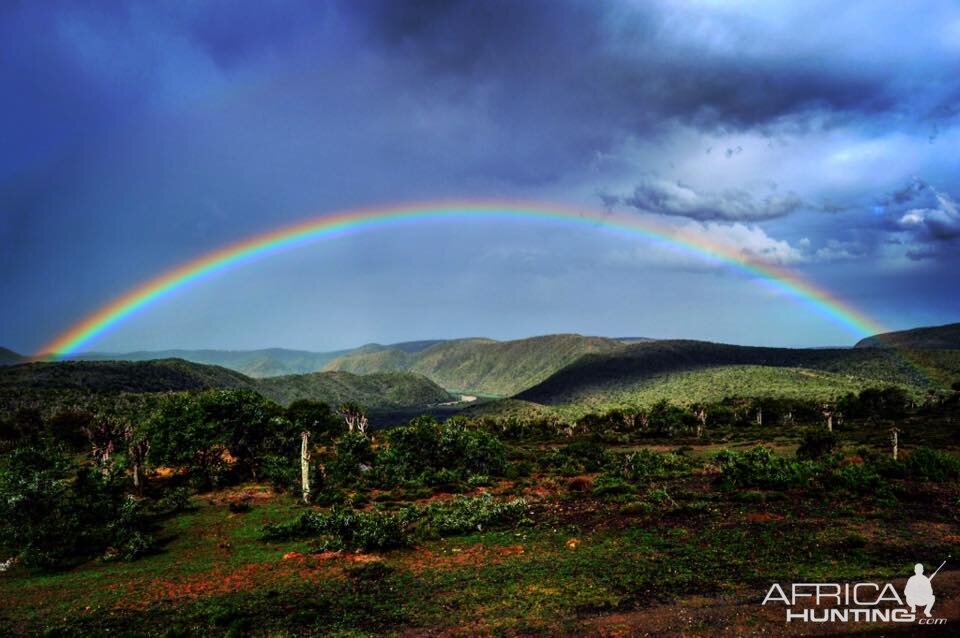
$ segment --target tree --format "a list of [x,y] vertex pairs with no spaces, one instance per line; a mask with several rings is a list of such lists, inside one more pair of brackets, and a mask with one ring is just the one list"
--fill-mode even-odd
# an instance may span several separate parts
[[285,415],[297,430],[310,432],[312,438],[316,441],[332,441],[347,430],[345,421],[336,414],[326,402],[308,400],[298,400],[290,404],[285,411]]
[[154,463],[185,468],[205,487],[211,487],[220,468],[225,441],[224,433],[206,419],[195,396],[183,393],[166,395],[159,403],[145,425],[146,438],[151,442],[152,459]]
[[107,474],[111,471],[114,463],[112,456],[114,452],[130,432],[129,425],[121,423],[113,418],[104,416],[99,416],[83,428],[91,449],[91,453],[94,463],[102,473]]
[[707,420],[707,414],[706,407],[701,404],[695,404],[692,407],[694,416],[695,416],[697,422],[696,431],[696,437],[701,439]]
[[256,480],[260,460],[264,454],[283,446],[285,437],[291,433],[278,432],[275,427],[271,427],[271,419],[281,413],[280,407],[251,390],[220,390],[205,392],[198,397],[200,416],[206,427],[218,433],[224,446],[233,459],[235,472],[243,478],[249,476]]
[[654,429],[657,434],[670,436],[682,423],[682,410],[674,406],[667,399],[662,399],[653,405],[649,413],[649,421],[650,427]]
[[368,420],[362,408],[357,404],[353,402],[345,402],[340,407],[340,412],[347,424],[349,432],[358,432],[364,435],[368,424]]

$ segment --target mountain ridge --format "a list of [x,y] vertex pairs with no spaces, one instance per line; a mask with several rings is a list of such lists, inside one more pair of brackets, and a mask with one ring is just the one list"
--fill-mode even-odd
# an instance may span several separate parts
[[896,348],[952,350],[960,348],[960,322],[936,326],[920,327],[906,330],[883,333],[865,338],[856,343],[854,348]]
[[351,400],[370,410],[423,408],[452,399],[451,395],[426,377],[409,373],[397,373],[362,376],[344,372],[319,372],[262,379],[255,379],[224,367],[200,364],[179,359],[163,359],[146,361],[76,361],[24,363],[0,367],[0,392],[25,393],[29,391],[70,391],[86,393],[155,393],[177,391],[197,391],[211,389],[251,389],[284,405],[301,398],[324,401],[334,406]]

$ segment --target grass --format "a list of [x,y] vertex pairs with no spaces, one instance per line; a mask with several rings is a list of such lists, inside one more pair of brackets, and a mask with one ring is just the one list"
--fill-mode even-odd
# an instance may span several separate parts
[[903,499],[892,508],[869,496],[851,500],[842,493],[725,491],[701,473],[705,459],[683,472],[640,481],[633,498],[648,503],[644,508],[625,508],[617,501],[564,490],[564,478],[538,474],[529,484],[501,482],[493,488],[505,499],[552,484],[559,485],[535,498],[529,521],[516,527],[424,541],[414,547],[367,554],[313,552],[310,541],[263,542],[262,526],[292,519],[305,509],[283,495],[255,498],[253,508],[245,514],[230,514],[225,493],[194,498],[194,508],[167,521],[161,535],[166,541],[162,552],[131,563],[90,563],[67,573],[46,574],[17,571],[0,577],[0,618],[18,632],[84,635],[135,630],[147,635],[290,635],[369,635],[398,632],[405,628],[438,631],[460,627],[479,633],[521,632],[550,634],[587,632],[592,618],[696,594],[710,596],[739,591],[760,592],[774,580],[887,578],[908,573],[916,556],[940,556],[959,551],[955,506],[960,493],[959,485],[902,484]]

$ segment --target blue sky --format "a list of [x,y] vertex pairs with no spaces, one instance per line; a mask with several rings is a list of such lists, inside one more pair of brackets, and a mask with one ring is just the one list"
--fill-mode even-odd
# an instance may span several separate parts
[[[0,294],[7,304],[0,316],[0,344],[28,353],[92,310],[160,271],[220,245],[319,213],[413,200],[484,197],[524,198],[659,217],[793,269],[892,329],[960,320],[960,6],[952,2],[368,2],[50,2],[0,4]],[[768,345],[846,345],[858,337],[742,274],[623,238],[559,228],[467,223],[360,235],[287,253],[220,275],[161,300],[90,346],[98,350],[285,347],[324,350],[370,342],[469,336],[512,338],[552,332],[690,338]]]

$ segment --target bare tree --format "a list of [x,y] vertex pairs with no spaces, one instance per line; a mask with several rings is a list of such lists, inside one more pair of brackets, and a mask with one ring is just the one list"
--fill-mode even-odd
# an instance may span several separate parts
[[142,496],[144,483],[143,468],[150,449],[150,444],[147,439],[140,437],[136,438],[128,434],[128,452],[132,468],[133,483],[138,495]]
[[309,446],[309,439],[310,433],[304,430],[301,434],[301,474],[302,496],[304,503],[309,503],[311,490],[310,485],[310,472],[309,465],[311,456]]
[[695,409],[694,414],[697,420],[696,433],[696,438],[701,438],[707,421],[707,412],[703,406],[696,406]]
[[832,432],[833,428],[834,407],[829,404],[824,404],[821,409],[822,415],[824,416],[826,424],[828,431]]
[[112,462],[112,455],[116,448],[116,442],[125,438],[126,431],[129,426],[122,426],[111,419],[103,418],[98,418],[82,429],[90,442],[91,454],[95,464],[100,468],[102,473],[107,474],[110,470]]
[[362,408],[358,405],[352,402],[348,402],[341,405],[340,409],[340,413],[346,421],[349,432],[357,431],[364,435],[368,424],[368,420]]

